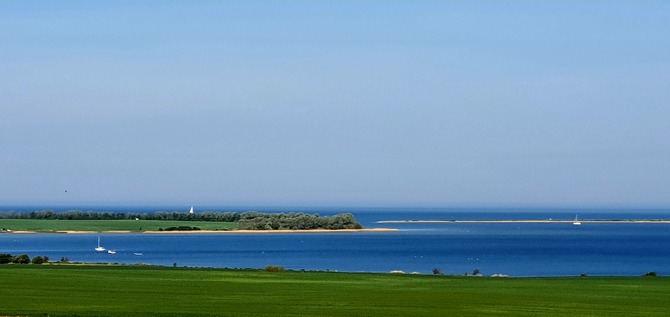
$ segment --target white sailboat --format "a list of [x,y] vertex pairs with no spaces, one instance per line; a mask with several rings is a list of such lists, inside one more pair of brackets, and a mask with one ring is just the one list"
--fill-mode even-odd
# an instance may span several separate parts
[[573,220],[573,225],[581,225],[581,223],[578,219],[577,214],[574,221]]
[[100,252],[104,252],[106,249],[100,245],[100,237],[98,237],[98,243],[96,249],[95,247],[95,251]]
[[194,214],[194,208],[191,206],[189,213],[190,214]]

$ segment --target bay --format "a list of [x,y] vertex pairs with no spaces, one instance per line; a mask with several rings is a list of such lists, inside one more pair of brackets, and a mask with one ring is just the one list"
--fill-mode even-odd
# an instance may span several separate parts
[[[399,229],[395,232],[256,234],[148,234],[139,233],[121,234],[113,233],[91,234],[0,234],[0,253],[46,255],[54,261],[66,256],[70,261],[222,268],[260,268],[270,265],[279,265],[288,269],[359,272],[387,272],[397,270],[431,275],[434,268],[439,268],[442,273],[460,275],[479,269],[483,275],[502,274],[513,276],[573,276],[582,274],[631,276],[653,271],[661,275],[670,275],[670,224],[588,223],[578,226],[561,223],[377,223],[386,220],[394,220],[573,219],[577,213],[581,219],[670,219],[670,211],[661,209],[506,209],[484,208],[477,209],[381,208],[353,209],[313,208],[309,210],[292,209],[329,215],[341,212],[352,212],[365,227],[383,227]],[[116,250],[116,254],[94,252],[98,236],[106,248]],[[259,211],[282,211],[278,208]],[[98,207],[92,210],[114,210]],[[166,208],[153,210],[178,210]]]

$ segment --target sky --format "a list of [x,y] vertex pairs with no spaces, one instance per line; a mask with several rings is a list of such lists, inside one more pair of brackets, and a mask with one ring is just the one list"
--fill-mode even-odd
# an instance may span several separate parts
[[289,1],[0,1],[0,204],[142,204],[284,206],[617,206],[670,207],[670,1]]

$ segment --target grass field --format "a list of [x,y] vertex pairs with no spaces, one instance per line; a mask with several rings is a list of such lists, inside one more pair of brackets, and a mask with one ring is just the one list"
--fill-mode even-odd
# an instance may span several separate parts
[[657,277],[475,278],[436,276],[310,272],[270,272],[141,266],[1,265],[0,270],[0,315],[21,316],[288,316],[464,316],[494,315],[535,316],[670,316],[670,278]]
[[187,221],[155,220],[52,220],[30,219],[0,219],[0,228],[6,228],[15,231],[31,231],[44,232],[65,231],[69,230],[78,231],[154,231],[160,228],[177,227],[182,226],[197,227],[203,230],[233,230],[238,228],[238,223],[234,222],[221,222]]

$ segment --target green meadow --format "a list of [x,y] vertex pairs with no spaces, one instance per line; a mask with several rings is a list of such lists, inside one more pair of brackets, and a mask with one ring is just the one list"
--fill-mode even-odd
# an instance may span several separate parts
[[192,227],[197,227],[203,230],[234,230],[238,228],[238,222],[187,221],[167,220],[63,220],[41,219],[0,219],[0,229],[4,228],[16,231],[28,231],[45,232],[66,231],[70,230],[75,231],[132,231],[136,232],[145,231],[156,231],[162,228],[185,226]]
[[275,272],[142,266],[86,265],[0,265],[0,316],[279,316],[477,316],[481,315],[518,316],[670,316],[670,279],[663,277],[574,277],[552,278],[491,278],[353,273],[305,272]]

